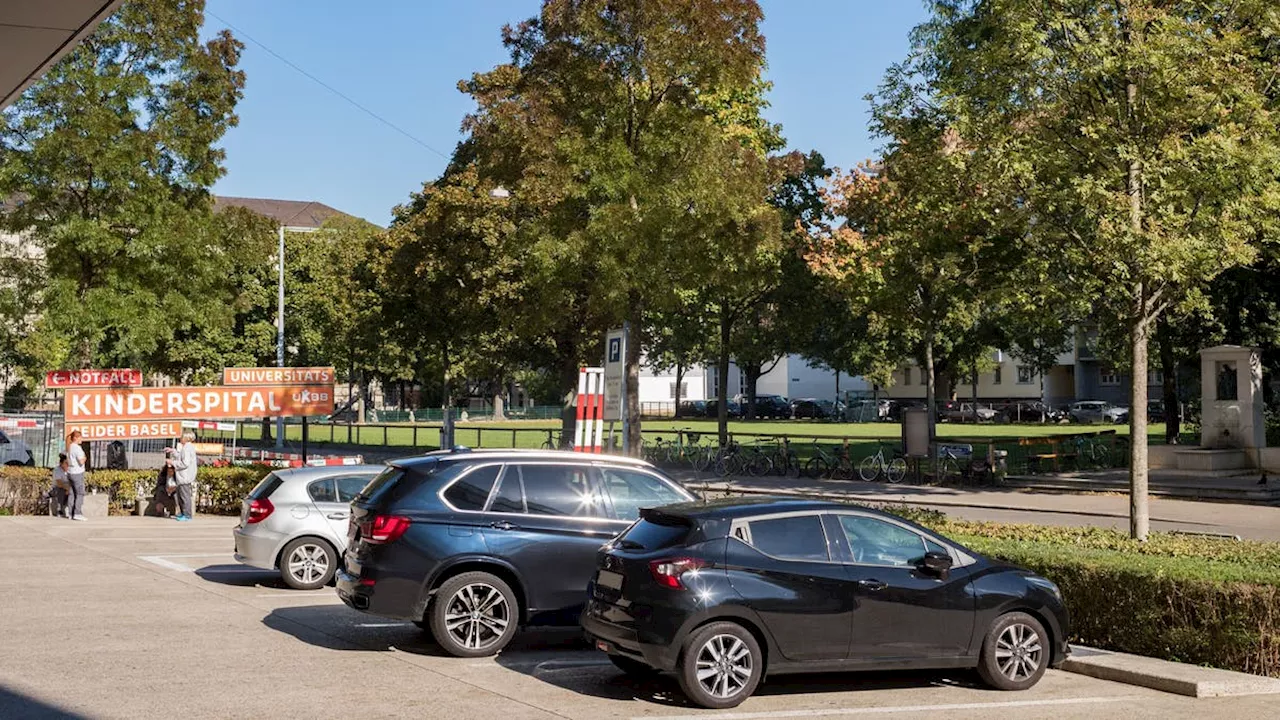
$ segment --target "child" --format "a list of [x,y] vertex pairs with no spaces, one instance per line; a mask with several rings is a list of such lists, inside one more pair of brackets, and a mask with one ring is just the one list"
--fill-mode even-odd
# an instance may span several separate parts
[[60,453],[58,465],[52,471],[53,486],[43,496],[50,503],[50,507],[61,517],[66,517],[68,493],[70,488],[68,478],[68,459],[66,453]]

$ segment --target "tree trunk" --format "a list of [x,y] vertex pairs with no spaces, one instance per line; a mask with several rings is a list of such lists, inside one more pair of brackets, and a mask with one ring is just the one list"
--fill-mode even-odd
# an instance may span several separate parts
[[634,457],[640,457],[642,453],[642,439],[639,397],[639,376],[641,357],[641,344],[639,340],[639,330],[642,326],[643,314],[637,307],[633,312],[626,343],[627,348],[625,369],[626,383],[626,439],[628,454]]
[[924,371],[926,375],[926,403],[928,414],[928,433],[931,446],[936,436],[937,407],[936,398],[935,375],[934,345],[931,335],[925,342],[925,364]]
[[978,387],[978,383],[979,377],[978,372],[975,367],[972,373],[971,382],[973,420],[975,424],[978,422],[978,402],[979,398]]
[[682,383],[685,370],[682,363],[678,362],[676,365],[674,403],[674,417],[678,419],[681,417],[681,412],[680,407],[682,396]]
[[579,367],[576,362],[569,360],[560,371],[560,385],[566,390],[563,395],[564,401],[561,412],[561,418],[562,424],[561,433],[564,438],[571,439],[575,437],[577,417],[576,412]]
[[500,380],[494,382],[493,405],[493,419],[497,421],[502,421],[506,420],[503,390],[503,382]]
[[746,382],[746,403],[745,418],[749,420],[753,420],[757,418],[756,408],[757,384],[762,372],[762,366],[753,364],[746,366],[740,366],[740,369],[744,374]]
[[1177,389],[1177,362],[1172,334],[1167,322],[1162,316],[1157,322],[1157,339],[1159,346],[1162,377],[1162,400],[1164,407],[1166,442],[1171,445],[1178,444],[1180,435],[1180,423],[1179,400]]
[[718,384],[717,391],[717,418],[719,443],[722,448],[728,444],[727,424],[728,420],[727,401],[727,388],[729,368],[729,348],[731,325],[731,320],[727,311],[722,308],[720,314],[720,340],[717,367]]
[[[1132,369],[1129,418],[1130,422],[1130,527],[1131,537],[1143,541],[1147,539],[1149,528],[1148,487],[1148,458],[1147,397],[1146,382],[1148,363],[1148,343],[1149,327],[1148,320],[1140,316],[1132,321],[1131,335]],[[1140,282],[1138,304],[1143,302],[1142,286]]]
[[[1147,289],[1139,279],[1134,289],[1134,305],[1130,319],[1131,349],[1132,356],[1130,406],[1130,531],[1133,538],[1145,541],[1149,532],[1147,420],[1147,400],[1146,383],[1148,364],[1149,317]],[[1131,157],[1128,164],[1127,182],[1130,216],[1130,230],[1136,240],[1141,235],[1144,220],[1142,164],[1138,157]],[[1129,136],[1137,138],[1138,84],[1133,74],[1133,68],[1129,66],[1126,90],[1126,116]],[[1127,15],[1123,19],[1123,41],[1129,50],[1135,43],[1131,20]]]

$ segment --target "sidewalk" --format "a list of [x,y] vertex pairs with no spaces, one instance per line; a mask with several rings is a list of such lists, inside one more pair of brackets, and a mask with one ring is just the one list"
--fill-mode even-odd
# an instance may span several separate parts
[[[1046,525],[1090,525],[1121,528],[1127,526],[1129,498],[1124,493],[1080,494],[1067,490],[1006,487],[994,488],[963,488],[778,477],[719,477],[687,471],[677,471],[672,474],[693,490],[708,492],[820,497],[839,501],[873,503],[900,503],[937,509],[962,519],[1028,523]],[[1153,529],[1221,535],[1233,535],[1247,539],[1280,541],[1280,507],[1275,507],[1161,498],[1151,498],[1150,509]]]
[[[1259,484],[1262,474],[1259,470],[1233,471],[1214,476],[1175,470],[1152,470],[1149,474],[1149,494],[1154,495],[1268,505],[1280,503],[1280,478],[1268,476],[1267,484]],[[1012,476],[1006,479],[1006,485],[1017,487],[1085,492],[1099,492],[1127,491],[1129,482],[1127,469],[1113,469]]]

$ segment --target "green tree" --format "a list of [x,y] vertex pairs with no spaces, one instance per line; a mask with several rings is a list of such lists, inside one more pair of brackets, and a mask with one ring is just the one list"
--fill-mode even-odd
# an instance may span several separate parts
[[[639,449],[638,369],[646,344],[647,313],[670,309],[678,300],[673,288],[696,287],[693,279],[711,269],[715,238],[692,228],[720,202],[698,185],[722,159],[726,132],[714,115],[753,93],[762,73],[764,42],[758,27],[762,12],[753,0],[545,0],[540,15],[503,32],[512,62],[473,77],[463,88],[477,100],[478,111],[464,126],[475,139],[481,174],[503,183],[513,194],[540,209],[546,247],[534,253],[574,277],[590,279],[591,287],[575,322],[602,320],[602,325],[586,326],[589,338],[628,319],[637,335],[628,346],[629,446]],[[567,342],[576,353],[599,346],[597,342]],[[746,111],[747,121],[759,114]]]
[[1099,323],[1117,323],[1127,336],[1127,365],[1131,378],[1131,534],[1144,539],[1148,533],[1146,385],[1149,340],[1164,311],[1223,271],[1251,260],[1259,230],[1277,210],[1280,150],[1274,118],[1280,18],[1269,0],[1120,0],[1114,3],[1047,3],[1030,0],[937,0],[932,20],[916,31],[916,54],[903,69],[928,82],[939,104],[955,115],[962,134],[976,144],[1005,158],[1009,191],[1036,218],[1028,233],[1037,254],[1055,258],[1058,277],[1094,302]]
[[6,111],[0,129],[0,197],[21,202],[1,219],[10,231],[27,233],[38,251],[29,258],[40,287],[23,306],[25,317],[38,317],[22,342],[34,374],[57,365],[141,364],[171,339],[177,329],[199,321],[202,315],[220,312],[226,288],[208,189],[223,173],[224,152],[215,145],[237,119],[233,110],[242,93],[244,74],[236,69],[242,46],[225,31],[202,43],[199,38],[205,4],[199,0],[142,0],[126,3]]

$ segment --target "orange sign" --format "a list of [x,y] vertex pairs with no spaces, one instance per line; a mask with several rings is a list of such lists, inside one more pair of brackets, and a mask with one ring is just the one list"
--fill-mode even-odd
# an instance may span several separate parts
[[197,455],[222,455],[225,451],[225,446],[221,443],[192,443]]
[[69,423],[159,420],[248,418],[252,417],[330,415],[334,408],[333,385],[317,385],[306,386],[216,387],[177,387],[122,389],[68,389],[64,405],[65,420]]
[[292,367],[278,368],[266,367],[262,368],[223,368],[223,386],[270,386],[293,385],[333,385],[335,377],[334,367]]
[[142,372],[134,369],[112,369],[102,370],[87,369],[83,370],[58,370],[47,373],[45,384],[47,388],[51,389],[75,387],[134,387],[141,386],[143,382]]
[[89,441],[142,439],[147,438],[159,438],[168,439],[181,437],[182,429],[179,421],[168,420],[152,421],[94,422],[69,422],[66,427],[68,434],[77,430],[81,432],[84,439]]

